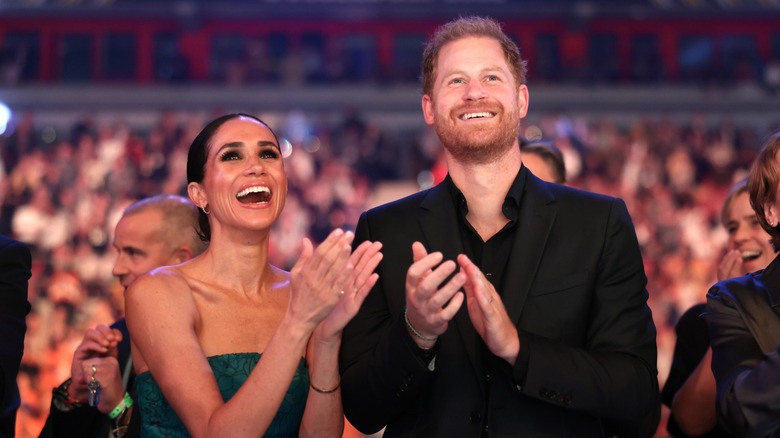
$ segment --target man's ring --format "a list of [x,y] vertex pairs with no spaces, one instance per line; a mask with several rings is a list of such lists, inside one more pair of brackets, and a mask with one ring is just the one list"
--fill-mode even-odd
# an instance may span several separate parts
[[93,379],[97,371],[97,368],[95,364],[92,364],[91,367],[92,373]]

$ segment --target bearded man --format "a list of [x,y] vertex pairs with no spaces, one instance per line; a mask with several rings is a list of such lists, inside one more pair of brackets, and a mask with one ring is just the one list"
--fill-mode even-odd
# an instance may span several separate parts
[[360,431],[371,434],[385,427],[384,437],[651,436],[658,424],[660,411],[656,363],[656,331],[647,301],[646,278],[633,225],[623,200],[543,182],[524,167],[518,140],[520,120],[526,115],[529,99],[524,63],[517,47],[494,20],[467,16],[440,27],[424,52],[422,109],[426,123],[434,126],[443,146],[449,173],[445,180],[433,188],[365,212],[357,223],[355,246],[366,240],[382,241],[384,257],[377,270],[380,278],[359,312],[345,330],[341,356],[342,394],[346,417]]

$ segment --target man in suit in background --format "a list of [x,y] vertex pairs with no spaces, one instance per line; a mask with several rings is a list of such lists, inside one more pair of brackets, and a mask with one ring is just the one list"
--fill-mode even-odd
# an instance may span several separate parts
[[[132,404],[125,401],[126,395],[132,399],[132,383],[134,376],[130,354],[130,339],[124,318],[109,327],[102,325],[89,330],[74,354],[72,365],[72,377],[54,390],[49,416],[40,437],[64,437],[105,438],[115,429],[115,436],[139,436],[140,422],[137,412],[131,406],[113,420],[108,415],[118,406]],[[181,263],[201,253],[206,245],[196,233],[197,209],[190,200],[177,195],[157,195],[136,202],[127,207],[115,230],[114,245],[117,250],[117,258],[112,272],[126,289],[134,279],[150,270],[161,266]],[[88,385],[93,375],[101,385],[100,399],[96,408],[88,406]]]
[[22,243],[0,234],[0,340],[0,408],[0,437],[15,437],[16,414],[20,403],[19,389],[16,381],[23,353],[26,328],[26,317],[31,308],[28,299],[28,281],[31,276],[31,254],[27,246]]
[[440,28],[424,52],[422,109],[426,123],[434,126],[443,145],[450,175],[436,187],[363,213],[357,226],[355,245],[365,240],[382,241],[384,258],[377,270],[381,278],[345,331],[341,353],[342,395],[347,419],[364,433],[373,433],[386,425],[384,437],[652,436],[658,424],[660,412],[656,364],[656,332],[649,307],[642,259],[630,216],[622,200],[544,182],[523,167],[518,140],[519,124],[528,109],[529,95],[525,82],[525,65],[515,45],[492,19],[473,17],[459,19]]

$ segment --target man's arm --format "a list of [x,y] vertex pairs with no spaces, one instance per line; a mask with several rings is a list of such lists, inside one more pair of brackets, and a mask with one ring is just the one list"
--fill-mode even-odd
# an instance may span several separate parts
[[13,414],[19,403],[19,397],[16,381],[23,353],[26,324],[25,319],[30,310],[30,305],[28,301],[28,280],[31,275],[31,255],[29,249],[24,244],[3,236],[0,240],[0,331],[4,340],[0,345],[0,417]]
[[67,388],[70,383],[70,379],[54,389],[48,417],[38,438],[53,438],[65,436],[72,433],[72,436],[97,436],[101,419],[103,423],[103,434],[107,436],[109,429],[109,421],[107,416],[104,420],[100,412],[89,406],[67,398]]
[[[402,254],[394,253],[398,246],[386,244],[383,248],[384,257],[377,271],[381,274],[379,280],[364,302],[358,314],[344,330],[340,361],[342,380],[342,395],[345,413],[350,422],[361,432],[374,434],[416,401],[422,386],[431,376],[430,364],[411,338],[404,321],[402,308],[395,314],[388,304],[387,286],[401,289],[399,300],[403,300],[403,285],[406,268],[392,274],[385,264],[392,263],[408,266],[412,261],[411,247],[407,248],[408,253]],[[354,247],[366,240],[375,240],[371,235],[365,212],[359,221],[355,234]]]
[[[706,319],[710,328],[711,342],[713,353],[712,368],[717,384],[717,409],[720,424],[735,436],[769,436],[780,430],[780,346],[774,351],[764,354],[743,317],[733,296],[724,289],[720,282],[712,287],[708,295],[708,311]],[[758,291],[749,291],[757,295]]]
[[[127,388],[123,384],[123,374],[129,366],[129,345],[126,327],[123,320],[118,320],[110,328],[104,326],[90,329],[75,352],[71,367],[73,377],[54,389],[48,417],[40,437],[75,436],[106,436],[113,425],[107,413],[120,403]],[[85,360],[89,363],[97,363],[100,370],[101,394],[101,403],[103,412],[86,404],[87,399],[84,391],[85,383],[77,380],[84,380],[83,371]],[[129,412],[134,413],[135,409],[131,407]],[[111,348],[101,347],[110,344]],[[111,342],[106,338],[111,337]],[[73,382],[74,377],[78,382]]]
[[656,332],[650,309],[647,304],[646,279],[639,247],[631,220],[624,203],[616,199],[611,202],[595,273],[594,284],[589,288],[591,295],[589,308],[583,318],[587,318],[583,348],[576,348],[559,341],[519,330],[521,349],[512,371],[519,393],[605,419],[617,435],[653,436],[660,417],[660,404],[656,364],[657,359]]

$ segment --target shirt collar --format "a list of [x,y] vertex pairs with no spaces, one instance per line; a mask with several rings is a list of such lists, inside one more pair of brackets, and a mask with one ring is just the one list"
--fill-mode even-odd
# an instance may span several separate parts
[[[506,195],[502,208],[504,214],[509,220],[513,222],[517,220],[521,200],[524,187],[528,172],[525,166],[521,166]],[[444,181],[447,186],[454,204],[464,217],[468,212],[468,207],[466,199],[459,188],[455,184],[448,173]]]

